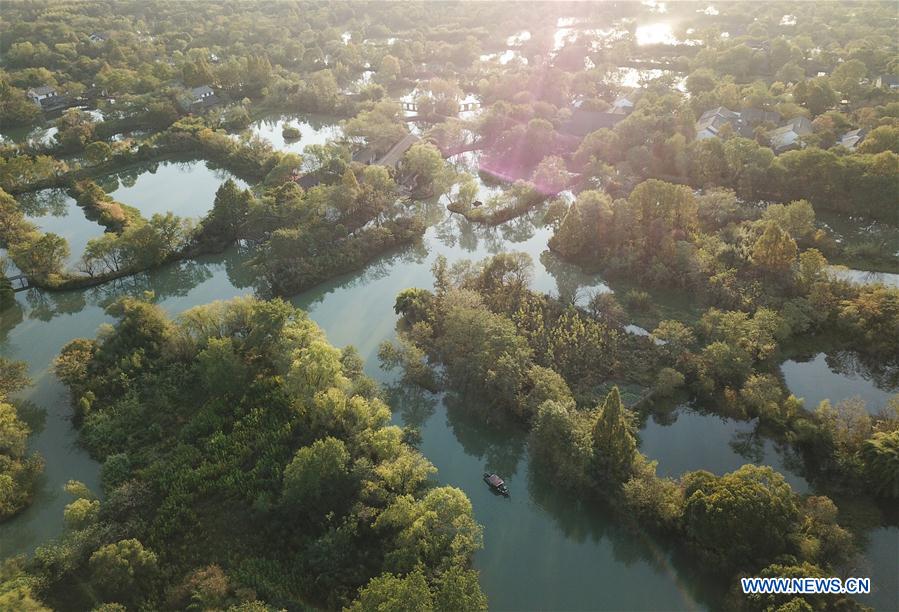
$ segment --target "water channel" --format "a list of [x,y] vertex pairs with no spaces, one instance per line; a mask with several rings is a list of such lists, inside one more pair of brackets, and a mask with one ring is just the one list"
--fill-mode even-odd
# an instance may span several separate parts
[[[439,468],[438,482],[462,488],[472,500],[476,520],[484,526],[485,546],[474,559],[493,610],[563,609],[716,609],[721,592],[700,578],[698,571],[648,536],[624,530],[599,509],[566,496],[531,470],[525,431],[487,426],[467,409],[472,401],[395,386],[395,377],[380,369],[376,355],[379,343],[395,336],[394,298],[403,288],[432,286],[431,265],[439,254],[451,260],[480,259],[502,251],[529,252],[534,262],[533,288],[572,300],[589,290],[609,291],[601,279],[559,261],[545,250],[552,229],[540,225],[537,213],[491,228],[476,226],[432,203],[429,209],[431,224],[422,243],[377,259],[361,271],[336,278],[292,298],[291,302],[309,312],[335,346],[355,345],[365,361],[367,373],[389,387],[395,421],[422,427],[421,452]],[[77,446],[65,391],[50,369],[52,360],[66,342],[77,337],[93,337],[100,325],[111,322],[102,307],[120,295],[141,295],[149,289],[163,308],[174,316],[193,306],[253,292],[253,274],[244,266],[253,253],[233,247],[223,254],[180,263],[88,290],[49,294],[34,290],[17,294],[15,306],[0,314],[0,355],[27,362],[34,385],[21,396],[47,411],[43,426],[37,428],[29,444],[47,460],[45,473],[36,500],[26,511],[0,527],[0,557],[32,552],[36,546],[63,533],[62,511],[69,498],[61,489],[68,479],[78,479],[99,491],[99,465]],[[660,462],[660,474],[676,476],[684,471],[702,468],[721,473],[753,460],[775,465],[800,492],[808,486],[787,468],[787,458],[767,441],[737,452],[733,442],[751,436],[752,424],[739,424],[682,409],[670,425],[650,421],[641,433],[643,451]],[[198,216],[207,210],[223,175],[200,162],[189,164],[162,164],[137,176],[117,177],[118,187],[111,190],[115,198],[140,208],[144,215],[171,209],[184,216]],[[891,545],[899,534],[897,527],[882,527],[870,533],[869,558],[873,581],[885,588],[868,602],[886,610],[895,598],[890,576],[896,566]],[[513,494],[509,499],[494,497],[480,479],[485,469],[503,474]]]

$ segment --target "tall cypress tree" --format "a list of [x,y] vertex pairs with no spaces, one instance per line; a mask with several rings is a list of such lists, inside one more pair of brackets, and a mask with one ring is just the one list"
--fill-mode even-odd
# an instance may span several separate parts
[[636,441],[629,428],[617,385],[609,392],[600,409],[592,431],[594,463],[598,479],[622,482],[629,477],[636,451]]

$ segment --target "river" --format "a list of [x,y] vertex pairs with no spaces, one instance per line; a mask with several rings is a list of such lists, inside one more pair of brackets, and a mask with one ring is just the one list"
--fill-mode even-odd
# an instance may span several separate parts
[[[493,610],[574,609],[715,609],[721,592],[698,577],[700,572],[650,537],[623,529],[601,510],[567,496],[530,469],[526,432],[514,427],[489,427],[471,414],[466,402],[451,395],[433,395],[395,385],[395,376],[381,370],[376,355],[379,343],[395,337],[394,297],[404,288],[432,286],[431,265],[439,254],[453,261],[483,258],[501,251],[525,251],[534,261],[533,288],[574,301],[592,291],[609,291],[602,280],[557,260],[545,250],[551,230],[537,223],[539,215],[529,215],[493,228],[475,226],[437,204],[429,204],[430,226],[422,243],[380,258],[361,271],[337,278],[292,298],[290,302],[307,310],[335,346],[355,345],[365,362],[366,372],[389,388],[395,422],[421,426],[421,452],[438,467],[437,481],[462,488],[472,501],[475,517],[484,527],[485,548],[474,559]],[[62,510],[68,500],[61,488],[68,479],[80,479],[97,491],[99,467],[77,445],[65,391],[50,370],[52,359],[69,339],[95,335],[100,324],[111,322],[101,307],[120,294],[141,295],[149,289],[164,309],[173,315],[193,306],[252,292],[253,276],[242,266],[252,254],[233,247],[223,254],[171,265],[156,271],[84,291],[53,294],[31,291],[17,294],[17,305],[0,316],[0,352],[5,357],[27,361],[34,385],[22,395],[47,410],[44,426],[31,437],[31,448],[43,454],[48,465],[36,501],[28,510],[0,527],[0,557],[29,552],[63,531]],[[744,462],[727,447],[739,425],[702,426],[685,412],[670,429],[651,423],[641,434],[646,451],[663,462],[685,455],[681,462],[660,470],[668,475],[699,467],[720,472],[722,453],[728,452],[727,470]],[[876,585],[890,570],[888,543],[899,530],[892,526],[871,533],[872,573]],[[492,495],[480,477],[487,469],[504,475],[513,494],[507,499]],[[205,186],[191,197],[205,209],[212,205]],[[684,445],[672,448],[659,443],[667,430]],[[700,442],[721,448],[705,455],[697,451]],[[778,452],[763,448],[764,460],[780,461]],[[885,608],[893,595],[875,596],[877,606]],[[189,191],[194,182],[184,177],[179,187]],[[133,205],[139,198],[120,196],[122,201]],[[132,188],[151,183],[140,177]]]

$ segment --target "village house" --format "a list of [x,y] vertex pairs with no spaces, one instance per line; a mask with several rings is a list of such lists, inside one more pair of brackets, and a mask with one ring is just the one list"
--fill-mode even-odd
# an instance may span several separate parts
[[221,103],[221,101],[212,88],[208,85],[203,85],[186,90],[177,100],[183,110],[194,113],[199,112],[203,112]]
[[866,128],[860,128],[858,129],[852,130],[845,133],[839,139],[838,144],[850,150],[855,150],[858,144],[863,140],[867,133]]
[[812,133],[812,125],[808,118],[799,116],[789,120],[784,124],[777,128],[766,133],[768,139],[774,152],[778,154],[787,150],[803,146],[802,137]]
[[700,140],[708,138],[717,137],[721,129],[726,125],[730,125],[734,131],[738,131],[741,125],[739,112],[733,111],[722,106],[705,111],[700,117],[695,126],[696,132],[696,139]]
[[611,112],[614,114],[628,114],[634,109],[635,103],[633,100],[634,95],[630,94],[631,95],[620,95],[613,103]]
[[780,114],[775,111],[771,111],[753,108],[749,108],[741,111],[734,111],[722,106],[705,111],[700,117],[696,124],[696,139],[700,140],[718,136],[721,129],[724,125],[730,125],[734,133],[746,138],[752,138],[754,134],[754,127],[766,123],[776,124],[781,118]]
[[48,111],[57,110],[65,107],[67,102],[65,97],[60,94],[53,86],[41,86],[29,89],[26,94],[30,100],[44,111]]
[[875,83],[876,87],[884,89],[889,89],[891,90],[899,88],[899,76],[895,75],[881,75],[876,79]]

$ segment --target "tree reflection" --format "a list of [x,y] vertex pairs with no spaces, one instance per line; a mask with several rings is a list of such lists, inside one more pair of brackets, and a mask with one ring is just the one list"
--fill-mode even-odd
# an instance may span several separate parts
[[55,317],[64,314],[73,314],[81,311],[86,305],[84,292],[78,290],[59,292],[49,292],[35,288],[27,289],[25,297],[29,307],[28,318],[46,322],[51,320]]
[[438,396],[423,389],[417,385],[402,383],[391,384],[384,387],[387,403],[394,411],[398,413],[403,426],[413,429],[420,429],[429,418],[434,414],[438,400]]
[[447,423],[466,454],[485,460],[485,470],[511,478],[516,472],[527,445],[526,431],[521,425],[507,418],[499,418],[497,422],[487,422],[485,411],[489,409],[481,398],[467,394],[451,392],[445,395],[443,402],[446,408]]
[[65,190],[54,188],[52,189],[45,189],[35,192],[22,194],[17,197],[21,209],[26,216],[35,217],[41,217],[49,215],[60,217],[64,216],[68,213],[69,205],[72,201]]

